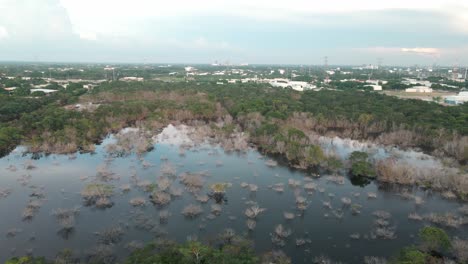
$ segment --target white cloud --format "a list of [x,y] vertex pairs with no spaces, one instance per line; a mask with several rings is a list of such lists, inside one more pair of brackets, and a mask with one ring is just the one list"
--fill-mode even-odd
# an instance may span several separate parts
[[97,40],[97,34],[93,32],[80,32],[79,35],[80,38],[86,40],[90,40],[94,41]]
[[411,53],[420,55],[439,56],[440,56],[441,52],[441,50],[437,48],[423,48],[418,47],[414,48],[401,48],[401,52],[406,53]]
[[0,39],[8,38],[9,36],[9,34],[6,28],[2,26],[0,26]]
[[[446,14],[452,21],[455,29],[468,29],[468,23],[462,24],[467,18],[468,1],[464,0],[397,0],[387,1],[365,0],[334,0],[328,1],[294,0],[285,1],[281,0],[200,0],[196,1],[176,0],[99,0],[60,0],[63,6],[67,9],[74,27],[77,32],[83,31],[110,34],[131,34],[139,30],[133,24],[149,19],[160,20],[178,18],[186,18],[192,16],[235,16],[246,17],[259,20],[292,21],[304,23],[321,23],[315,15],[332,14],[347,14],[362,11],[393,10],[397,9],[423,11],[431,11]],[[164,23],[159,26],[164,27]]]

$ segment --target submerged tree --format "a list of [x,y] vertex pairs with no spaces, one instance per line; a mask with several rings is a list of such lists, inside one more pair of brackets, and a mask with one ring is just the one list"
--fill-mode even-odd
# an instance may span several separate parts
[[225,198],[225,194],[226,188],[230,185],[227,183],[215,183],[210,186],[211,192],[208,196],[212,198],[216,201],[215,202],[219,204],[219,203],[226,202],[227,200],[226,196]]
[[351,164],[351,169],[350,171],[353,176],[358,177],[362,177],[375,178],[376,174],[374,169],[372,165],[369,161],[369,157],[367,153],[358,151],[355,151],[350,154],[349,160]]

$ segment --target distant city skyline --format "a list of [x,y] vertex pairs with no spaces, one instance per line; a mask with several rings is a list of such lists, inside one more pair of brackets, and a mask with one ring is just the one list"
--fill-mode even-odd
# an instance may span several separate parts
[[327,55],[329,65],[349,65],[378,64],[378,59],[382,59],[382,65],[426,65],[463,66],[468,65],[468,1],[460,0],[407,0],[381,1],[359,0],[353,1],[337,0],[324,3],[303,0],[275,1],[260,0],[256,1],[240,0],[236,1],[210,0],[191,1],[109,0],[0,0],[0,61],[119,63],[159,63],[208,64],[215,61],[232,63],[267,64],[322,65]]

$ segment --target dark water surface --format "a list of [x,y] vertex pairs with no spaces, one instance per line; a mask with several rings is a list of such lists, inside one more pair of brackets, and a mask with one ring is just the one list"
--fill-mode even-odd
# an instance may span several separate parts
[[[378,187],[374,182],[364,187],[353,186],[347,178],[343,184],[337,184],[328,180],[326,175],[313,179],[308,173],[291,169],[285,166],[270,167],[265,164],[266,158],[253,149],[245,153],[225,153],[220,147],[205,145],[189,149],[181,157],[177,140],[159,140],[151,152],[144,154],[142,158],[153,166],[145,168],[136,154],[110,159],[103,146],[113,139],[108,139],[101,145],[96,147],[96,154],[77,154],[73,160],[66,155],[48,155],[32,161],[36,168],[28,170],[24,166],[31,158],[31,154],[22,155],[21,148],[0,160],[0,189],[11,189],[11,195],[0,199],[0,263],[15,255],[23,255],[30,252],[37,256],[53,257],[58,251],[67,248],[72,249],[79,256],[86,256],[96,245],[98,236],[94,233],[119,225],[125,231],[122,241],[113,246],[117,256],[124,257],[130,252],[124,246],[131,241],[148,242],[165,232],[167,238],[183,242],[190,236],[207,242],[229,227],[240,235],[245,235],[254,241],[256,250],[260,253],[276,248],[272,243],[271,234],[279,223],[293,232],[285,241],[285,246],[280,248],[297,263],[309,263],[314,256],[325,255],[335,260],[350,263],[362,263],[364,256],[388,257],[394,255],[398,250],[415,242],[419,230],[428,222],[408,220],[408,214],[414,212],[423,215],[433,212],[439,213],[454,212],[463,204],[453,200],[444,200],[439,195],[419,190],[409,190],[411,195],[420,196],[425,202],[418,206],[413,199],[405,199],[396,191]],[[226,192],[228,201],[223,207],[221,215],[213,219],[208,218],[213,199],[204,204],[195,200],[192,194],[186,191],[164,208],[172,213],[167,224],[160,224],[158,214],[161,209],[149,203],[149,194],[132,184],[131,192],[124,193],[119,190],[119,185],[131,183],[131,175],[136,172],[139,179],[155,182],[162,164],[170,162],[176,169],[178,173],[208,171],[202,194],[208,193],[210,184],[217,182],[228,182],[233,184]],[[107,163],[110,171],[121,178],[105,183],[116,186],[112,198],[114,206],[105,210],[84,206],[80,194],[83,187],[94,181],[98,167]],[[58,208],[71,208],[80,206],[73,232],[66,237],[59,233],[60,227],[52,212]],[[376,218],[372,212],[384,210],[390,213],[389,225],[395,228],[395,239],[372,238]],[[44,191],[45,195],[42,205],[31,221],[22,221],[22,213],[35,189]],[[253,201],[267,210],[258,217],[256,229],[248,232],[244,211]],[[200,204],[205,209],[201,216],[192,220],[185,218],[180,212],[189,203]],[[299,194],[307,198],[308,207],[302,216],[296,209],[295,196]],[[156,227],[150,232],[137,227],[134,220],[137,216],[153,223]],[[344,197],[350,198],[353,204],[363,205],[359,214],[353,216],[351,208],[340,201]],[[129,200],[136,197],[146,197],[148,204],[144,207],[134,207],[129,204]],[[446,229],[449,233],[467,239],[467,225],[457,229],[451,228]],[[240,186],[242,182],[258,185],[258,190],[255,194]],[[309,194],[304,190],[303,185],[311,181],[317,185],[317,189]],[[284,183],[284,193],[279,193],[268,187],[278,183]],[[296,214],[295,220],[285,220],[282,212],[291,212]],[[300,180],[301,186],[294,188],[288,185],[288,179]],[[31,179],[23,186],[19,180],[24,175],[30,175]],[[305,239],[307,243],[301,246],[296,246],[296,239]],[[368,199],[368,193],[377,193],[377,199]],[[6,234],[11,229],[16,229],[16,236]],[[351,239],[350,234],[360,234],[360,239]],[[323,202],[330,202],[332,210],[323,206]],[[183,187],[177,178],[172,185]],[[16,171],[6,169],[11,165],[17,167]]]

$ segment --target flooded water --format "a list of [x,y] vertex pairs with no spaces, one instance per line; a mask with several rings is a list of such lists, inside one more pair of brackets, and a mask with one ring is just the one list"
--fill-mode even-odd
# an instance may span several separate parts
[[[113,227],[118,227],[124,232],[120,239],[109,243],[115,255],[121,258],[129,254],[128,246],[148,242],[154,239],[167,238],[182,242],[189,237],[208,242],[228,228],[233,229],[237,235],[244,235],[254,242],[256,251],[260,253],[275,249],[282,249],[296,263],[309,263],[314,256],[326,255],[334,260],[349,263],[362,263],[364,256],[390,257],[402,248],[416,242],[418,230],[429,223],[427,218],[420,221],[408,219],[408,214],[413,213],[423,217],[432,213],[441,214],[450,213],[462,219],[457,210],[463,204],[454,200],[444,200],[438,194],[420,190],[406,190],[403,195],[401,188],[384,188],[372,183],[363,187],[352,185],[348,178],[331,177],[324,175],[313,177],[307,172],[290,169],[279,161],[279,166],[271,166],[269,159],[252,148],[244,153],[233,152],[225,153],[221,147],[207,144],[197,145],[182,152],[179,146],[190,143],[190,139],[180,130],[170,127],[155,139],[154,150],[140,156],[133,154],[126,156],[110,158],[105,146],[114,141],[111,136],[96,148],[95,154],[51,155],[33,159],[31,154],[23,155],[21,147],[0,160],[0,263],[13,256],[31,253],[37,256],[53,257],[59,250],[70,249],[83,258],[92,253],[102,237],[98,233]],[[169,176],[172,188],[187,188],[180,181],[185,172],[196,173],[203,179],[203,187],[199,192],[200,196],[209,193],[211,184],[219,182],[232,183],[226,190],[227,202],[221,204],[221,213],[217,215],[210,213],[215,202],[212,198],[206,202],[197,201],[192,193],[185,190],[180,197],[173,196],[170,203],[162,207],[153,205],[150,201],[149,183],[155,183],[168,168],[176,171],[176,177]],[[86,206],[80,193],[87,185],[97,182],[114,186],[113,193],[109,198],[114,206],[101,210],[95,206]],[[63,232],[54,213],[59,208],[76,208],[79,212],[74,215],[73,228]],[[256,217],[256,226],[252,231],[247,228],[245,210],[255,204],[266,209]],[[192,219],[186,218],[181,212],[189,204],[200,205],[203,210],[201,215]],[[468,226],[462,224],[458,227],[443,227],[452,235],[468,239]],[[274,229],[280,224],[291,231],[291,235],[278,237]],[[139,207],[130,206],[130,199],[144,197],[147,205]],[[32,219],[24,219],[25,208],[31,203],[35,204]],[[164,210],[170,213],[167,223],[161,223],[159,213]],[[119,188],[127,183],[131,189],[126,193]],[[285,212],[293,213],[290,220],[285,219]],[[254,185],[258,187],[257,192],[249,190]],[[110,176],[103,179],[98,172]],[[307,206],[299,211],[299,205]]]

